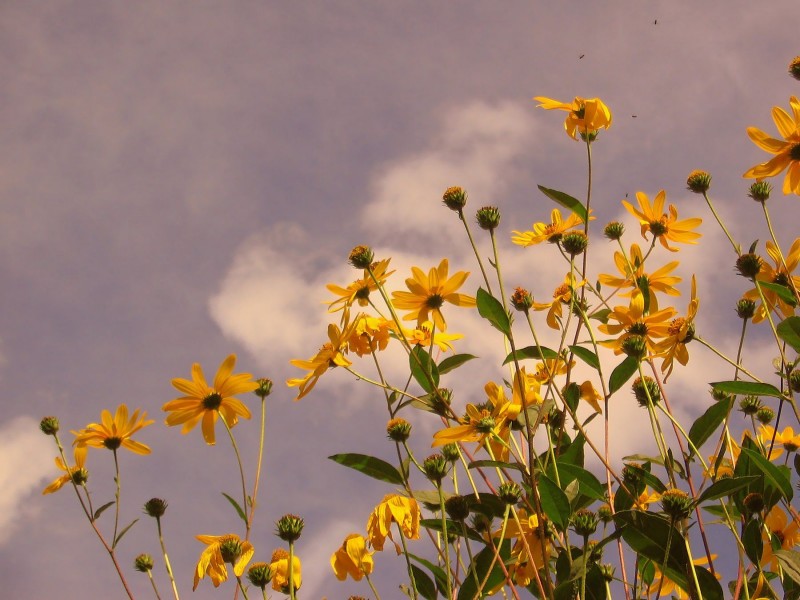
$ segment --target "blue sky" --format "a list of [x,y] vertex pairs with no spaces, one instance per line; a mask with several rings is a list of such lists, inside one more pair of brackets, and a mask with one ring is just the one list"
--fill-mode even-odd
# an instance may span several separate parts
[[[68,490],[43,498],[39,492],[55,475],[53,446],[35,427],[43,415],[58,414],[65,430],[79,428],[120,403],[142,408],[159,422],[138,436],[153,448],[153,457],[123,456],[123,511],[130,521],[152,495],[168,498],[167,542],[186,597],[200,546],[193,535],[225,533],[237,526],[219,491],[234,492],[239,482],[229,446],[206,447],[198,431],[186,436],[163,426],[160,406],[175,395],[169,383],[200,361],[209,375],[231,351],[239,355],[239,369],[276,380],[269,407],[264,489],[254,542],[263,560],[276,545],[272,522],[287,511],[303,515],[308,525],[298,548],[307,573],[304,597],[343,597],[360,589],[334,581],[326,560],[348,532],[360,530],[387,487],[331,464],[327,455],[356,450],[392,458],[384,440],[385,408],[343,373],[326,374],[313,394],[296,404],[282,382],[297,374],[287,360],[312,355],[325,338],[325,283],[347,284],[354,276],[345,261],[350,247],[365,242],[393,260],[399,286],[413,264],[426,270],[446,255],[454,270],[473,270],[467,286],[474,293],[478,273],[457,220],[437,202],[446,186],[463,185],[473,206],[500,205],[508,284],[551,290],[563,277],[563,267],[510,247],[509,232],[547,218],[552,204],[535,190],[537,183],[581,196],[586,182],[583,149],[564,135],[559,114],[536,110],[532,97],[600,96],[613,110],[614,122],[595,147],[594,204],[599,223],[624,216],[619,200],[642,189],[652,197],[661,188],[683,215],[704,217],[702,251],[683,250],[677,258],[697,274],[702,303],[700,324],[724,343],[735,336],[732,305],[746,287],[731,275],[732,254],[701,201],[684,190],[687,172],[699,167],[712,172],[716,206],[743,245],[766,235],[740,173],[766,157],[744,134],[750,124],[774,132],[769,110],[798,92],[785,67],[797,53],[794,1],[730,2],[501,3],[357,2],[314,3],[109,2],[5,2],[0,9],[0,71],[3,75],[0,159],[0,272],[5,283],[0,318],[0,374],[7,393],[0,425],[0,571],[8,597],[118,597],[115,577]],[[455,315],[452,326],[468,334],[463,349],[487,358],[468,378],[464,401],[479,396],[486,380],[498,379],[499,342],[469,315]],[[700,360],[674,379],[677,410],[688,418],[703,410],[702,382],[729,375],[724,366]],[[119,550],[124,565],[140,552],[156,553],[153,523],[141,521]],[[776,195],[778,237],[790,244],[797,231],[797,201]],[[108,456],[95,452],[89,463],[98,500],[113,495]],[[255,423],[244,423],[235,430],[252,457],[257,436]],[[630,431],[613,451],[620,458],[638,442]],[[132,574],[133,588],[146,598],[148,582]],[[383,553],[376,569],[397,568],[393,556]],[[192,597],[210,598],[214,589],[204,583]]]

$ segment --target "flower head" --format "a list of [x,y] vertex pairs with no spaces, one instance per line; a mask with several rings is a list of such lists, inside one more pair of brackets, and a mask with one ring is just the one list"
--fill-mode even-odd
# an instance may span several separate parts
[[393,305],[400,310],[410,310],[411,312],[403,317],[404,320],[416,320],[420,324],[428,320],[430,315],[437,329],[441,331],[446,330],[446,322],[440,309],[446,301],[456,306],[473,307],[476,303],[474,298],[457,292],[468,276],[468,272],[460,271],[448,278],[448,260],[443,258],[438,267],[430,269],[427,275],[417,267],[412,267],[412,277],[405,280],[409,291],[393,291]]
[[443,351],[454,350],[452,343],[454,341],[463,338],[463,334],[450,333],[434,330],[434,324],[430,321],[425,321],[412,330],[410,329],[403,329],[405,338],[411,346],[418,345],[427,349],[433,344]]
[[[546,527],[541,527],[536,513],[528,514],[525,509],[519,509],[518,514],[518,519],[509,520],[506,528],[504,537],[508,539],[517,539],[511,551],[511,557],[514,561],[509,571],[517,585],[528,586],[534,578],[537,571],[542,568],[550,553],[550,545],[546,532]],[[544,529],[544,537],[541,537]]]
[[[648,589],[648,595],[656,593],[660,589],[659,597],[676,597],[680,600],[688,600],[690,597],[687,592],[673,581],[662,574],[658,566],[655,566],[655,579]],[[701,566],[708,563],[708,557],[704,557],[693,560],[693,565]],[[717,555],[712,553],[711,558],[716,559]],[[718,572],[715,577],[720,578],[720,574]],[[661,581],[663,576],[663,584]]]
[[360,581],[364,575],[368,575],[372,572],[374,564],[372,557],[373,552],[369,552],[366,547],[366,539],[362,536],[358,534],[350,534],[345,539],[341,547],[332,554],[330,562],[337,579],[344,581],[349,574],[356,581]]
[[207,546],[202,552],[195,571],[193,589],[197,588],[199,581],[207,575],[211,578],[215,588],[228,578],[226,563],[232,563],[235,576],[241,576],[254,553],[254,548],[250,542],[241,540],[236,534],[227,534],[222,536],[200,535],[195,537]]
[[360,307],[368,306],[370,293],[378,289],[394,271],[387,271],[390,259],[384,259],[371,265],[363,270],[363,277],[356,280],[344,288],[334,284],[326,284],[327,289],[337,296],[336,300],[328,302],[330,312],[349,309],[356,301]]
[[694,231],[703,221],[699,218],[691,218],[678,221],[677,209],[671,203],[668,208],[668,212],[664,212],[664,207],[666,195],[663,189],[656,196],[652,204],[647,195],[642,192],[636,192],[638,210],[629,203],[623,199],[622,203],[631,214],[639,219],[642,237],[646,237],[646,232],[650,232],[659,240],[663,247],[673,252],[678,250],[668,245],[668,240],[678,243],[697,244],[696,240],[702,235]]
[[668,337],[656,344],[655,348],[657,353],[665,358],[660,369],[666,373],[665,382],[671,373],[676,359],[682,365],[686,366],[689,358],[686,346],[694,337],[695,332],[694,321],[699,304],[696,294],[696,281],[693,275],[691,289],[691,298],[687,310],[686,317],[678,317],[672,320],[668,328]]
[[585,279],[578,282],[574,274],[570,272],[565,275],[564,282],[557,287],[553,293],[553,301],[546,303],[533,302],[532,306],[535,311],[548,310],[546,321],[549,327],[556,330],[560,329],[560,323],[563,312],[563,306],[571,306],[574,292],[587,283]]
[[672,296],[679,296],[680,292],[673,286],[681,281],[681,278],[670,274],[679,266],[679,261],[673,261],[648,274],[645,270],[644,256],[638,244],[632,244],[627,258],[623,252],[617,251],[614,255],[614,262],[622,277],[606,274],[600,274],[598,278],[602,285],[620,289],[625,288],[632,288],[620,296],[631,296],[636,288],[642,288],[646,286],[649,292],[651,310],[658,310],[657,292]]
[[[396,523],[404,536],[410,539],[419,539],[419,531],[420,510],[415,499],[395,494],[388,494],[372,512],[367,523],[367,531],[371,546],[379,551],[383,551],[384,541],[388,537],[394,542],[390,528],[392,523]],[[398,556],[401,552],[400,548],[395,542],[395,546]]]
[[656,353],[657,340],[664,338],[669,334],[669,321],[676,313],[675,309],[671,307],[654,312],[646,312],[643,294],[637,289],[633,294],[628,306],[616,306],[609,316],[609,323],[598,326],[601,332],[612,335],[622,334],[617,338],[612,340],[605,340],[598,342],[602,345],[613,348],[616,354],[622,353],[624,344],[626,339],[633,336],[640,336],[644,341],[647,350],[652,354]]
[[[280,547],[273,552],[269,566],[272,576],[272,586],[273,590],[288,594],[289,588],[289,553]],[[302,582],[302,566],[299,557],[292,555],[292,574],[293,586],[295,590],[300,589]]]
[[128,419],[128,407],[124,404],[120,404],[113,418],[108,410],[103,410],[101,414],[101,423],[91,423],[79,432],[73,432],[76,437],[72,444],[78,448],[93,447],[114,450],[120,447],[126,448],[134,453],[145,455],[150,453],[151,448],[130,438],[143,427],[153,424],[155,420],[146,420],[147,413],[143,412],[139,417],[139,410],[134,411],[132,416]]
[[329,369],[338,366],[349,367],[352,363],[344,355],[347,350],[348,343],[355,329],[356,322],[350,323],[345,322],[341,329],[333,323],[328,326],[328,342],[324,344],[316,354],[307,360],[295,359],[289,361],[292,365],[308,371],[306,375],[300,378],[291,378],[286,382],[289,387],[299,387],[299,392],[295,400],[299,400],[312,390],[321,376]]
[[[800,287],[800,276],[792,274],[800,263],[800,238],[796,238],[790,248],[788,254],[783,262],[780,251],[770,239],[766,243],[767,254],[773,259],[774,267],[765,261],[760,262],[760,267],[755,277],[760,282],[774,283],[786,286],[796,294]],[[760,303],[753,317],[753,323],[759,323],[767,317],[767,308],[771,311],[777,311],[786,318],[794,314],[794,307],[786,302],[774,291],[765,287],[761,288],[767,307]],[[761,297],[757,289],[753,288],[744,294],[743,298],[755,301],[759,301]]]
[[76,447],[74,450],[75,466],[71,467],[64,463],[61,457],[55,457],[55,465],[65,473],[56,479],[42,491],[43,495],[49,494],[59,490],[67,483],[71,481],[79,485],[85,482],[88,477],[88,473],[84,467],[87,451],[86,447],[80,448]]
[[777,571],[778,565],[778,560],[774,553],[772,544],[774,539],[779,549],[790,550],[800,542],[800,525],[794,517],[790,522],[784,511],[776,505],[769,512],[764,521],[769,531],[770,535],[768,538],[766,531],[762,533],[763,541],[763,547],[761,559],[761,566],[769,565],[770,570]]
[[254,381],[249,373],[232,374],[237,357],[232,353],[220,365],[213,382],[213,386],[209,386],[199,363],[194,363],[192,367],[192,380],[174,378],[171,383],[183,396],[165,403],[161,409],[168,413],[165,422],[168,426],[183,425],[181,433],[186,434],[202,421],[202,432],[207,445],[215,445],[215,423],[221,414],[229,428],[235,426],[239,416],[248,419],[252,416],[247,406],[234,396],[258,389],[258,383]]
[[772,116],[776,126],[783,140],[772,138],[760,129],[753,127],[747,127],[747,133],[750,138],[757,146],[775,156],[768,161],[754,166],[743,174],[744,178],[761,179],[776,176],[786,169],[787,173],[783,183],[783,193],[800,195],[800,101],[794,96],[790,96],[790,106],[794,115],[790,116],[782,107],[775,106],[772,110]]
[[608,129],[612,122],[612,116],[608,107],[598,98],[589,98],[575,97],[571,104],[564,103],[545,97],[535,97],[534,100],[540,102],[538,106],[548,110],[563,110],[568,112],[564,126],[568,135],[577,141],[579,135],[590,140],[596,137],[598,130],[602,128]]
[[559,242],[564,233],[577,227],[584,223],[582,219],[575,213],[570,213],[566,220],[562,218],[560,210],[556,208],[551,211],[551,223],[538,222],[534,223],[531,231],[513,231],[512,242],[518,245],[525,247],[538,244],[546,241],[550,243],[555,243]]

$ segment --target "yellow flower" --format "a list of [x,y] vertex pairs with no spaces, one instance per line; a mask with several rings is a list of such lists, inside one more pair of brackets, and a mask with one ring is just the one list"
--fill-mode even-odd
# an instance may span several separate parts
[[[420,510],[415,499],[395,494],[388,494],[372,512],[367,523],[367,531],[371,546],[377,550],[382,552],[386,536],[394,542],[390,529],[392,522],[396,522],[402,534],[409,539],[419,539],[419,532]],[[401,552],[400,548],[395,542],[395,546],[398,556]]]
[[250,542],[241,540],[236,534],[227,534],[222,536],[202,535],[195,536],[198,540],[207,545],[201,554],[200,558],[195,570],[193,590],[197,588],[199,581],[207,575],[211,578],[215,588],[223,582],[227,580],[228,575],[226,565],[227,561],[233,564],[233,569],[236,576],[241,576],[247,564],[254,554],[254,548]]
[[143,427],[153,424],[155,420],[146,420],[147,413],[143,412],[140,417],[137,409],[129,420],[128,415],[128,407],[122,403],[117,409],[113,419],[109,411],[103,410],[101,414],[101,423],[91,423],[79,432],[73,432],[76,438],[72,444],[79,449],[88,447],[104,448],[115,450],[120,447],[126,448],[137,454],[145,455],[151,452],[149,447],[130,438]]
[[[800,262],[800,238],[796,238],[792,245],[786,258],[785,269],[782,263],[780,251],[771,240],[766,242],[766,251],[775,263],[774,267],[763,261],[757,280],[770,283],[776,283],[786,286],[797,295],[797,290],[800,290],[800,277],[792,274]],[[766,288],[760,288],[770,311],[778,310],[785,318],[794,314],[794,307],[783,301],[777,293]],[[767,317],[767,309],[760,303],[753,317],[753,323],[759,323]],[[744,298],[755,301],[759,301],[760,297],[757,289],[753,288],[744,294]]]
[[513,231],[512,242],[518,245],[525,247],[538,244],[546,241],[552,243],[556,243],[560,240],[564,233],[582,224],[583,220],[574,213],[570,213],[569,217],[564,221],[558,208],[552,210],[550,223],[537,222],[532,225],[532,231]]
[[665,191],[661,190],[651,204],[647,195],[642,192],[636,193],[639,209],[635,208],[628,202],[623,199],[622,203],[631,214],[639,219],[642,237],[646,238],[646,234],[649,230],[660,242],[662,246],[675,253],[678,249],[670,247],[667,240],[679,243],[695,244],[701,234],[692,231],[702,223],[701,218],[691,218],[677,221],[677,209],[671,203],[668,208],[668,213],[664,211]]
[[783,193],[800,195],[800,102],[795,96],[791,96],[790,101],[793,117],[780,107],[773,107],[772,116],[779,133],[785,139],[782,141],[771,137],[758,128],[752,127],[747,127],[747,134],[756,145],[775,156],[767,162],[754,166],[743,174],[743,178],[752,178],[759,179],[776,176],[787,168],[787,173],[783,183]]
[[181,433],[185,434],[190,431],[202,420],[202,430],[205,441],[208,445],[215,445],[215,425],[220,413],[229,427],[236,426],[239,416],[248,419],[252,416],[249,410],[235,395],[256,390],[258,386],[249,373],[232,374],[237,357],[232,353],[221,364],[214,379],[213,386],[208,386],[199,362],[192,365],[192,381],[182,378],[174,378],[171,383],[183,396],[172,400],[162,405],[162,410],[169,413],[164,421],[168,426],[183,425]]
[[537,363],[537,370],[532,376],[542,384],[550,383],[559,375],[564,375],[568,373],[571,368],[576,364],[572,360],[568,365],[564,357],[558,356],[559,357],[546,359]]
[[410,310],[413,311],[403,317],[404,321],[416,319],[419,324],[427,321],[430,313],[436,328],[441,331],[446,330],[446,323],[440,309],[444,302],[448,302],[457,306],[470,307],[475,306],[475,301],[473,297],[462,294],[456,292],[463,284],[468,276],[468,272],[461,271],[448,278],[448,260],[443,258],[438,267],[430,269],[427,277],[419,267],[412,267],[413,278],[407,278],[405,282],[410,292],[398,291],[393,292],[393,305],[400,310]]
[[[656,340],[667,336],[669,328],[668,322],[676,313],[675,309],[671,307],[647,314],[644,309],[644,301],[642,293],[637,289],[633,293],[628,307],[618,305],[609,315],[609,323],[600,325],[599,329],[604,333],[612,335],[623,334],[612,340],[603,340],[598,343],[604,346],[613,348],[616,354],[622,353],[622,346],[625,339],[632,335],[638,335],[645,339],[647,350],[653,355],[656,351]],[[612,319],[618,323],[611,323]]]
[[763,544],[762,556],[760,562],[762,566],[769,565],[769,569],[776,572],[778,568],[778,559],[775,557],[770,537],[780,543],[779,549],[790,550],[800,542],[800,527],[796,519],[793,518],[790,523],[785,512],[776,505],[770,511],[765,519],[765,523],[771,535],[768,537],[766,532],[762,532]]
[[686,366],[689,359],[688,351],[685,345],[693,339],[695,331],[693,322],[700,302],[696,297],[696,279],[692,275],[691,297],[687,311],[686,317],[678,317],[672,320],[668,328],[668,337],[655,345],[656,352],[664,358],[661,368],[662,373],[666,371],[665,382],[672,372],[675,359],[682,365]]
[[669,275],[679,265],[679,261],[673,261],[656,270],[651,274],[647,274],[644,269],[644,259],[640,247],[632,243],[628,259],[622,252],[617,251],[614,255],[615,264],[622,275],[622,278],[604,274],[600,274],[598,279],[602,285],[619,289],[630,287],[631,290],[620,295],[626,298],[633,294],[633,290],[646,284],[650,294],[650,309],[658,311],[657,292],[672,296],[679,296],[680,292],[673,286],[681,281],[680,277]]
[[369,552],[366,548],[366,539],[362,536],[358,534],[350,534],[345,539],[341,547],[332,554],[330,562],[337,579],[345,580],[348,574],[356,581],[360,581],[364,575],[368,575],[372,573],[374,564],[372,557],[373,552]]
[[534,302],[532,308],[537,311],[548,310],[546,321],[549,327],[558,331],[563,312],[562,305],[570,306],[572,302],[572,298],[575,291],[586,283],[586,279],[578,282],[572,273],[567,273],[564,282],[555,289],[553,293],[553,300],[548,303],[540,303]]
[[76,447],[74,450],[75,466],[71,467],[65,464],[61,457],[56,457],[55,462],[56,466],[65,473],[56,479],[41,492],[44,495],[52,493],[60,489],[66,484],[74,480],[79,483],[75,475],[83,471],[82,476],[84,480],[87,474],[84,467],[87,451],[86,447],[80,448]]
[[[289,562],[289,554],[286,550],[279,548],[274,551],[271,560],[269,567],[272,574],[272,589],[287,594],[289,590],[289,576],[288,572]],[[301,587],[302,581],[302,567],[300,559],[296,555],[292,555],[292,577],[294,589],[297,590]]]
[[384,350],[387,346],[390,339],[390,334],[393,327],[393,322],[384,318],[380,318],[362,313],[356,317],[354,323],[355,325],[350,336],[347,341],[349,351],[356,353],[359,357],[372,353],[376,350]]
[[487,440],[491,440],[499,436],[510,420],[519,414],[520,406],[515,407],[515,412],[510,412],[511,404],[505,397],[503,390],[493,382],[488,382],[485,387],[488,398],[488,402],[482,405],[468,404],[466,408],[466,416],[461,420],[461,424],[438,431],[434,434],[432,447],[440,446],[458,442],[476,442],[482,446]]
[[363,278],[357,280],[353,282],[345,288],[332,284],[326,284],[327,290],[340,297],[329,303],[329,312],[335,312],[341,310],[347,310],[354,302],[358,302],[359,306],[366,307],[369,303],[369,294],[379,288],[375,281],[382,285],[386,280],[394,271],[386,271],[391,259],[385,259],[372,264],[370,268],[374,277],[370,276],[368,269],[364,269]]
[[[661,582],[662,575],[657,565],[655,565],[655,579],[648,589],[648,595],[656,593],[660,585],[661,591],[658,597],[670,596],[674,596],[681,600],[687,600],[691,597],[673,581],[667,577],[663,575],[663,585]],[[693,560],[693,565],[701,566],[708,563],[708,557],[704,557]],[[711,556],[712,560],[716,559],[717,555],[713,553]],[[720,579],[721,575],[717,572],[715,578]]]
[[608,129],[612,122],[612,116],[608,107],[598,98],[589,98],[575,97],[571,104],[564,103],[544,97],[535,97],[534,100],[540,102],[538,106],[548,110],[563,110],[568,112],[565,122],[565,129],[568,135],[577,141],[577,135],[592,136],[601,128]]
[[774,460],[783,454],[784,450],[788,452],[796,452],[800,446],[800,434],[795,434],[792,427],[788,426],[778,434],[772,426],[762,425],[759,432],[759,440],[763,446],[766,455],[772,445],[772,450],[769,454],[768,460]]
[[309,393],[314,387],[321,376],[330,368],[338,366],[349,367],[352,363],[344,355],[347,349],[348,342],[354,331],[356,322],[349,324],[345,322],[341,330],[334,324],[328,325],[328,334],[329,342],[325,343],[315,355],[307,360],[295,359],[289,361],[292,365],[308,371],[306,375],[300,378],[291,378],[286,381],[288,387],[299,387],[299,393],[294,400],[297,401]]
[[603,398],[590,381],[586,380],[579,386],[580,393],[579,398],[590,404],[597,413],[603,413],[599,403]]
[[434,331],[434,327],[432,321],[425,321],[416,328],[412,330],[408,329],[402,329],[406,339],[411,346],[418,345],[428,349],[432,344],[437,346],[442,351],[455,350],[450,342],[463,338],[464,334],[454,334],[438,331]]
[[[538,519],[535,513],[528,514],[525,509],[518,509],[519,524],[516,519],[509,519],[503,539],[517,539],[511,551],[511,558],[515,560],[508,572],[513,577],[516,584],[527,587],[534,578],[536,572],[544,566],[544,562],[550,553],[550,546],[546,537],[542,539]],[[500,531],[495,534],[499,535]]]
[[645,490],[634,500],[634,508],[639,510],[646,511],[651,503],[657,502],[661,499],[661,495],[657,492],[649,493],[649,488],[645,486]]

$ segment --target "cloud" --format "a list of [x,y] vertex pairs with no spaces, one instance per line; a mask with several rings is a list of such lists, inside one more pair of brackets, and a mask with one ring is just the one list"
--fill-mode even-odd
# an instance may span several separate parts
[[0,455],[4,457],[0,465],[0,544],[4,544],[10,537],[14,529],[24,521],[18,517],[26,511],[24,501],[32,492],[40,493],[39,484],[54,472],[52,442],[39,431],[38,422],[29,416],[21,416],[3,424],[0,428]]

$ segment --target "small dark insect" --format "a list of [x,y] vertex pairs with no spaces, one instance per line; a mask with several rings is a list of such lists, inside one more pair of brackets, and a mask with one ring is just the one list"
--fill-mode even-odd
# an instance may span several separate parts
[[579,57],[579,59],[580,59],[584,58],[585,54],[581,54]]
[[637,118],[637,115],[631,115],[632,118]]
[[654,25],[657,25],[658,24],[658,20],[656,18],[654,21]]

